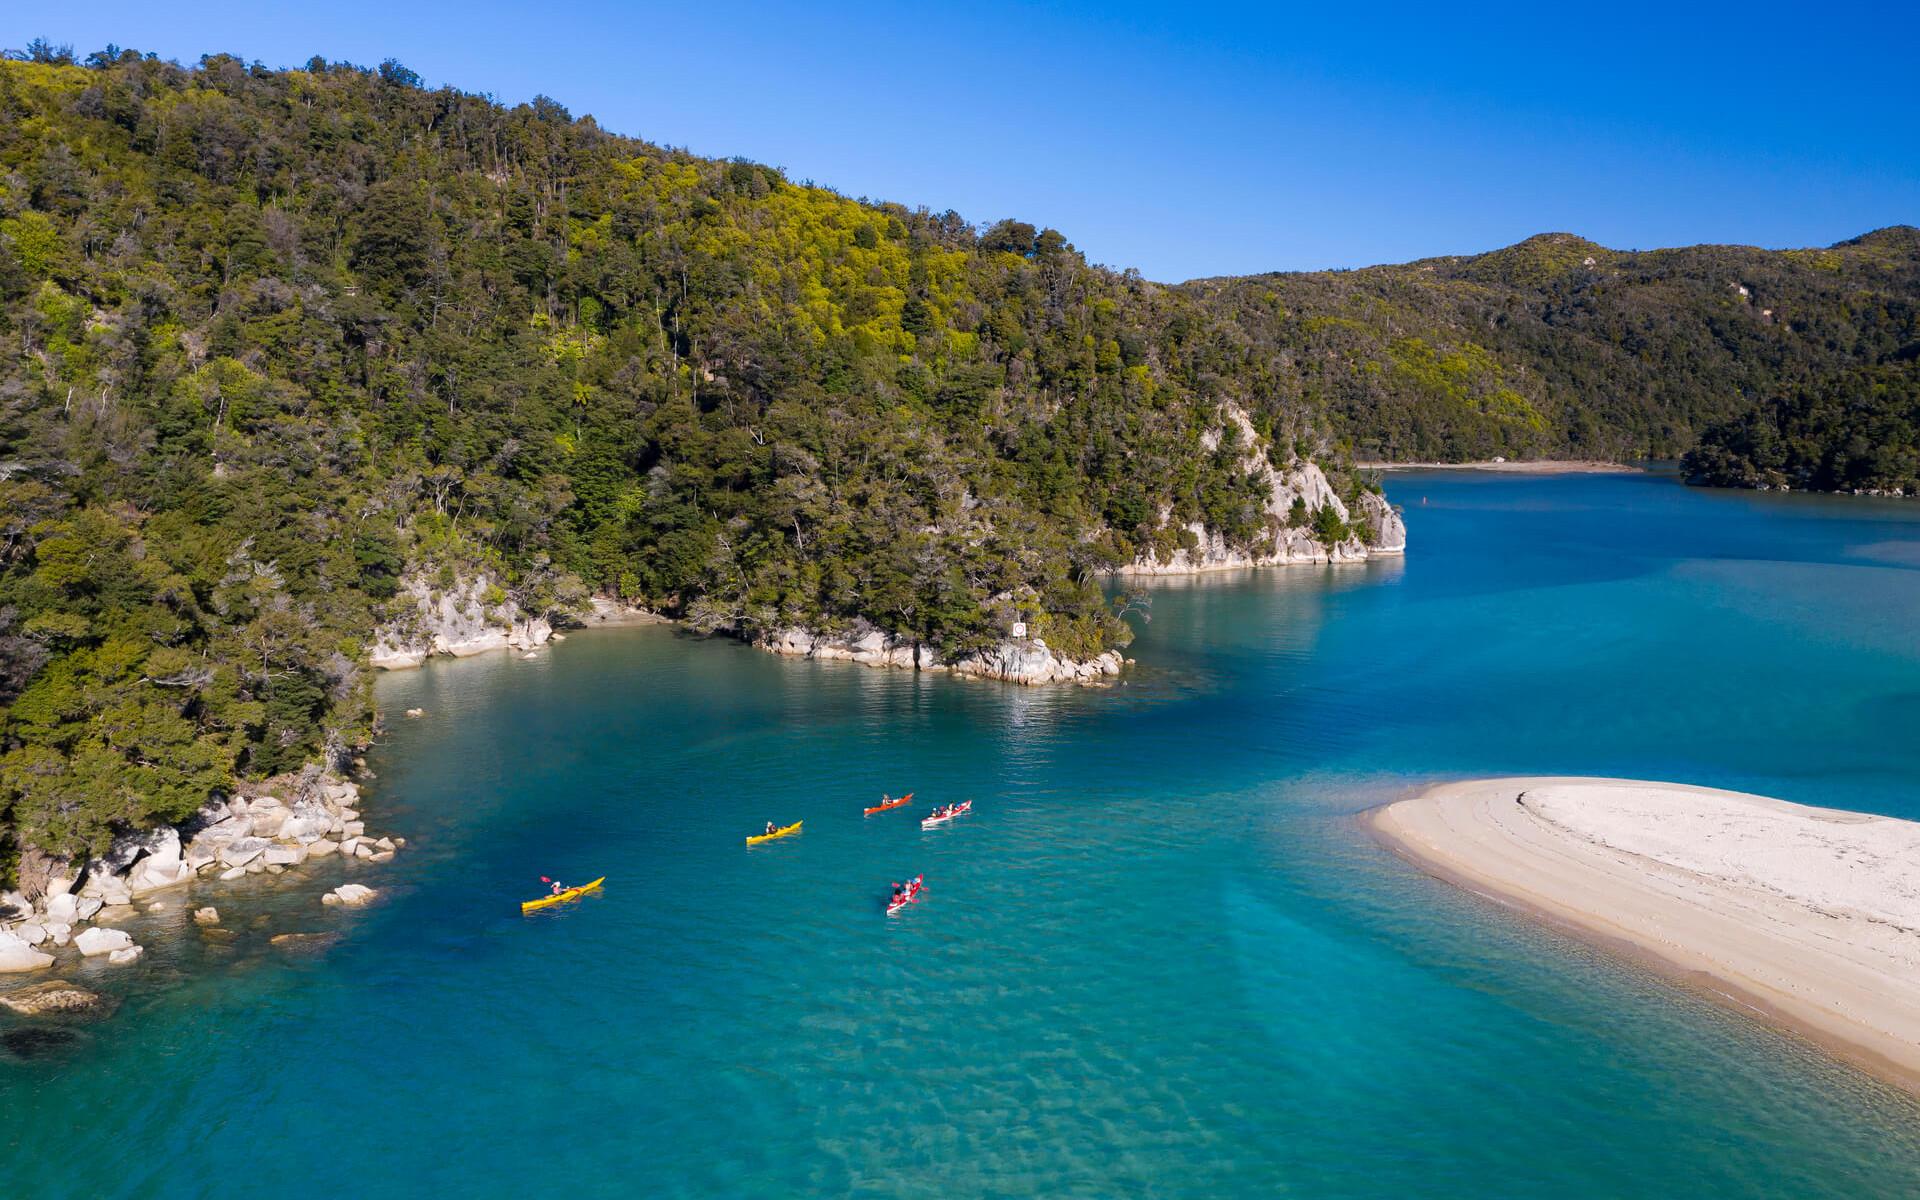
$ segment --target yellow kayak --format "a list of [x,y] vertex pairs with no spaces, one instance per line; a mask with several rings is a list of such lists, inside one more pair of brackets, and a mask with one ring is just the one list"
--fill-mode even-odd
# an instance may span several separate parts
[[777,829],[774,833],[746,837],[746,844],[750,846],[788,836],[800,832],[803,822],[795,822],[794,824]]
[[526,913],[576,899],[588,892],[598,889],[606,877],[602,877],[587,884],[572,888],[531,901],[522,902],[522,912]]

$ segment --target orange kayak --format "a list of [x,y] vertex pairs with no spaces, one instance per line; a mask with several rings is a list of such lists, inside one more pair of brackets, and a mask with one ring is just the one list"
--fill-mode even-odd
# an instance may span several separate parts
[[876,813],[903,806],[911,802],[913,798],[913,793],[909,793],[897,799],[889,800],[878,806],[868,807],[863,810],[863,815],[870,816]]

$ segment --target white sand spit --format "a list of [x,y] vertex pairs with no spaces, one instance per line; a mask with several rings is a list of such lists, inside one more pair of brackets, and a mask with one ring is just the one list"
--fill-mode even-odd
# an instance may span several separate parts
[[1372,825],[1395,849],[1444,878],[1481,889],[1580,930],[1625,942],[1684,972],[1703,972],[1733,990],[1738,1006],[1796,1030],[1834,1054],[1912,1090],[1920,1091],[1920,823],[1800,805],[1759,796],[1672,784],[1581,778],[1517,778],[1452,783],[1375,811]]

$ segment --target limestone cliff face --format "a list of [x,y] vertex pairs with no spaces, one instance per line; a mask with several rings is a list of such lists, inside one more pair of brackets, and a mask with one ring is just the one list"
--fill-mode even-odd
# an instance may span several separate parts
[[[1406,530],[1399,512],[1382,496],[1371,492],[1362,494],[1357,515],[1338,497],[1319,465],[1304,460],[1278,470],[1267,459],[1247,413],[1229,403],[1222,408],[1222,419],[1235,427],[1247,451],[1241,467],[1262,480],[1267,491],[1262,506],[1266,519],[1266,531],[1251,545],[1232,545],[1220,532],[1196,521],[1181,527],[1196,544],[1175,549],[1169,557],[1157,558],[1149,551],[1115,573],[1125,576],[1179,575],[1271,565],[1360,562],[1374,556],[1402,554],[1406,546]],[[1311,527],[1294,527],[1288,523],[1298,500],[1309,514],[1330,507],[1344,523],[1359,524],[1372,532],[1366,539],[1357,533],[1333,545],[1319,541]],[[1204,439],[1209,450],[1218,447],[1223,431],[1215,430]],[[1171,513],[1163,509],[1160,518],[1163,527],[1171,520]]]
[[1075,660],[1062,656],[1037,638],[1007,638],[994,647],[952,660],[943,660],[933,649],[870,627],[861,627],[843,634],[822,634],[799,628],[786,629],[755,642],[758,647],[777,654],[827,661],[848,661],[864,665],[919,670],[939,670],[961,675],[1031,685],[1051,683],[1095,683],[1120,673],[1125,661],[1117,651],[1109,651],[1089,660]]
[[436,590],[423,578],[414,574],[403,582],[401,597],[412,602],[402,616],[379,630],[369,659],[374,667],[389,670],[419,667],[430,655],[468,656],[502,648],[529,650],[548,641],[553,631],[547,616],[526,614],[510,598],[489,603],[489,591],[494,589],[494,581],[485,576],[462,580],[447,590]]

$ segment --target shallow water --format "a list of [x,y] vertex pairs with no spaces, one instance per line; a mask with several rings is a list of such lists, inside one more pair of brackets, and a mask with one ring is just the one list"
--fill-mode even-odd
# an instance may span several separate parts
[[[374,752],[373,826],[413,840],[392,868],[362,870],[383,903],[355,914],[318,910],[319,881],[279,893],[269,926],[343,933],[331,949],[292,959],[263,947],[264,929],[213,949],[187,928],[134,968],[86,973],[130,995],[118,1017],[21,1058],[0,1047],[0,1196],[406,1195],[727,1196],[1903,1196],[1920,1194],[1920,1105],[1672,985],[1413,873],[1370,841],[1353,815],[1437,776],[1590,772],[1678,780],[1920,819],[1920,505],[1702,492],[1649,476],[1493,477],[1449,472],[1389,477],[1414,536],[1407,560],[1157,584],[1127,685],[1106,690],[1030,689],[786,660],[656,629],[580,633],[541,656],[444,663],[382,682],[386,710],[425,707]],[[974,797],[971,816],[923,834],[914,809],[861,818],[882,791],[911,789],[926,803]],[[603,895],[526,919],[516,911],[544,875],[610,878]],[[888,880],[924,871],[928,900],[892,921],[881,914]],[[803,835],[747,851],[745,833],[802,817]]]

